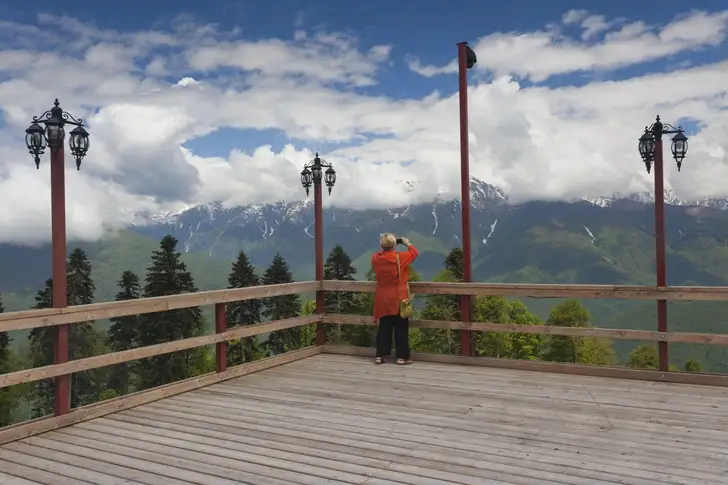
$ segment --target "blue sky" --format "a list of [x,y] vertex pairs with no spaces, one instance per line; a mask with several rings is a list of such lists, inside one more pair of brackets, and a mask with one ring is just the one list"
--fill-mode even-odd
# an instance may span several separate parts
[[[435,90],[445,93],[453,92],[457,88],[455,76],[422,77],[407,68],[405,56],[413,53],[426,64],[444,65],[451,61],[456,51],[455,42],[465,40],[472,42],[494,32],[528,32],[543,29],[546,25],[559,22],[563,14],[570,10],[588,8],[594,13],[610,18],[624,17],[656,24],[667,23],[678,14],[687,12],[685,1],[669,0],[660,3],[660,8],[656,9],[648,3],[622,0],[598,3],[560,0],[549,2],[530,0],[493,3],[476,0],[449,2],[432,0],[395,2],[384,0],[372,0],[365,2],[322,0],[269,0],[265,1],[193,0],[160,1],[130,0],[123,2],[104,2],[35,0],[30,4],[22,0],[4,0],[0,8],[0,16],[7,20],[32,23],[39,12],[71,16],[104,28],[129,32],[167,26],[185,16],[199,23],[216,23],[223,30],[242,28],[240,37],[250,40],[270,38],[291,39],[296,29],[341,31],[357,35],[362,49],[379,44],[393,45],[391,66],[380,74],[377,85],[351,88],[363,94],[399,99],[420,98]],[[595,80],[617,80],[630,78],[647,72],[660,71],[688,62],[697,65],[721,59],[721,49],[707,49],[702,52],[683,52],[669,57],[605,72],[579,72],[556,75],[538,84],[546,86],[583,85]],[[276,129],[248,130],[223,128],[213,133],[187,142],[185,146],[202,156],[224,156],[233,148],[250,150],[267,143],[279,151],[286,143],[297,140]],[[712,11],[727,7],[725,0],[696,0],[689,3],[689,8]],[[342,147],[341,143],[328,143],[321,141],[314,149],[323,153]],[[600,42],[604,37],[600,35],[592,39],[592,43]],[[524,86],[534,85],[527,79],[521,81]],[[577,28],[570,32],[578,36]]]
[[[24,241],[47,237],[48,186],[23,147],[22,135],[32,115],[49,108],[56,96],[67,111],[88,120],[92,146],[81,170],[68,175],[69,232],[81,240],[99,237],[109,227],[125,227],[139,211],[162,213],[215,201],[230,206],[303,198],[298,175],[316,150],[337,168],[337,188],[325,203],[347,208],[388,207],[459,197],[459,132],[455,43],[466,39],[478,54],[478,65],[469,72],[470,174],[498,187],[513,200],[564,200],[652,190],[653,182],[639,159],[636,140],[659,113],[666,122],[686,125],[691,149],[679,175],[673,164],[666,167],[666,185],[687,200],[728,195],[728,40],[728,4],[726,0],[664,1],[657,7],[637,1],[588,2],[372,1],[261,0],[257,1],[139,1],[113,2],[0,0],[0,206],[24,208],[0,216],[0,240]],[[39,195],[28,201],[29,189]]]

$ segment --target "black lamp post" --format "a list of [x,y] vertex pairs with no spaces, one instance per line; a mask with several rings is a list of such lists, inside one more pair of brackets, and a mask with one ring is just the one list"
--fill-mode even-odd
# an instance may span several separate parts
[[[75,126],[70,135],[69,144],[71,153],[75,159],[78,171],[81,163],[89,148],[89,135],[85,128],[81,119],[77,119],[60,108],[57,98],[52,108],[38,117],[34,115],[31,125],[26,131],[26,145],[39,170],[40,158],[44,153],[46,148],[50,148],[52,243],[52,277],[53,283],[52,302],[54,309],[67,307],[66,244],[65,174],[63,142],[65,137],[65,125]],[[55,392],[54,412],[57,417],[68,412],[70,401],[70,384],[69,375],[56,377],[54,382]],[[54,345],[54,364],[61,364],[68,361],[68,325],[55,326]]]
[[[667,286],[666,277],[666,242],[664,204],[663,150],[662,139],[663,135],[675,134],[672,139],[671,150],[679,172],[688,149],[688,140],[682,127],[675,128],[671,125],[662,123],[658,115],[654,124],[645,128],[645,132],[639,139],[638,148],[642,159],[649,174],[654,161],[655,207],[656,276],[658,288]],[[657,300],[657,306],[658,332],[667,332],[667,300]],[[659,365],[660,371],[667,372],[669,363],[667,342],[658,342]]]
[[[331,164],[320,158],[317,152],[314,159],[305,165],[301,173],[301,183],[306,192],[307,196],[312,185],[314,186],[314,215],[315,235],[314,239],[315,245],[315,279],[318,281],[323,281],[323,220],[322,197],[322,179],[328,189],[329,196],[336,181],[336,173]],[[324,295],[323,291],[316,291],[316,314],[324,314]],[[322,323],[317,324],[316,345],[325,345],[325,329]]]

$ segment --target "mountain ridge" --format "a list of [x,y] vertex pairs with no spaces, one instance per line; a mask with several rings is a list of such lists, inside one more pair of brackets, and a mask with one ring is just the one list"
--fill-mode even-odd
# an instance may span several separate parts
[[[149,224],[174,224],[183,214],[195,211],[211,220],[222,216],[229,211],[241,208],[245,209],[238,215],[243,218],[259,216],[268,206],[288,216],[293,216],[312,207],[313,198],[297,200],[280,200],[270,203],[260,203],[230,207],[226,208],[222,202],[218,201],[190,206],[180,210],[161,213],[139,212],[135,214],[135,221],[129,226],[137,227]],[[471,206],[477,209],[487,205],[508,205],[515,206],[535,202],[562,202],[571,203],[586,202],[602,208],[611,207],[614,203],[625,202],[634,202],[644,204],[653,204],[655,200],[654,192],[649,191],[624,194],[616,192],[611,196],[585,196],[564,200],[530,200],[512,204],[507,194],[496,186],[473,177],[470,184]],[[728,210],[728,198],[720,197],[711,197],[695,200],[681,198],[672,189],[666,188],[664,192],[665,205],[705,207],[723,210]],[[428,203],[423,202],[380,209],[363,209],[331,208],[332,211],[353,211],[384,210],[396,218],[411,207]],[[437,192],[430,203],[435,205],[454,204],[460,205],[460,197],[444,198],[445,192]],[[404,179],[401,183],[404,191],[411,192],[420,183]]]

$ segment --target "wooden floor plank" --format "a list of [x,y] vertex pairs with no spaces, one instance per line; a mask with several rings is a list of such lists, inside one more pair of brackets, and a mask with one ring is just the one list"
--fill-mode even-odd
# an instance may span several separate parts
[[0,484],[5,485],[43,485],[39,482],[36,482],[28,480],[24,478],[14,476],[1,472],[0,473]]
[[[591,456],[583,449],[576,447],[556,450],[496,443],[486,437],[474,443],[465,440],[449,441],[440,436],[436,445],[422,444],[422,436],[399,432],[393,437],[387,437],[387,429],[380,431],[348,425],[342,425],[306,420],[304,425],[300,420],[286,416],[277,416],[273,421],[269,417],[260,419],[250,413],[243,415],[209,412],[205,416],[185,413],[166,406],[157,409],[123,413],[112,418],[123,420],[130,416],[160,421],[181,423],[189,427],[197,421],[205,430],[217,429],[223,432],[235,432],[238,428],[246,436],[259,430],[269,436],[282,433],[287,437],[296,436],[308,440],[317,440],[336,446],[343,444],[369,449],[384,450],[407,457],[418,457],[429,460],[457,463],[460,457],[470,458],[480,464],[486,459],[498,462],[515,464],[522,467],[555,471],[563,471],[565,466],[574,475],[594,478],[593,470],[610,471],[610,465],[622,461],[621,467],[634,477],[663,478],[665,474],[680,474],[681,470],[671,468],[668,460],[663,463],[645,463],[644,459],[619,453],[600,452]],[[722,474],[722,467],[717,474],[704,474],[703,478],[718,480]],[[517,456],[531,456],[528,462]],[[471,463],[467,466],[480,467]]]
[[[131,415],[115,415],[112,419],[142,424],[150,427],[183,430],[214,439],[231,439],[231,434],[242,441],[254,436],[270,440],[265,446],[275,448],[291,443],[299,444],[307,449],[306,454],[319,454],[323,449],[352,454],[364,454],[368,456],[424,468],[447,471],[460,466],[460,472],[483,478],[493,477],[488,473],[502,471],[507,467],[513,472],[529,475],[537,475],[545,478],[550,473],[569,473],[574,475],[573,481],[577,483],[612,483],[622,478],[597,465],[586,469],[575,460],[567,464],[556,464],[553,459],[542,460],[537,467],[524,466],[522,459],[505,456],[494,459],[492,454],[485,461],[482,454],[469,453],[459,450],[446,453],[443,447],[424,449],[405,440],[370,435],[369,441],[363,440],[362,434],[348,432],[345,438],[336,438],[330,430],[323,431],[308,427],[305,433],[297,433],[287,425],[285,430],[269,426],[249,427],[229,426],[224,424],[214,425],[208,422],[197,422],[191,415],[181,420],[154,413],[140,411]],[[657,479],[665,477],[662,473],[638,472],[640,477],[629,482],[635,484],[650,485]]]
[[[150,485],[185,485],[190,483],[122,466],[112,463],[88,459],[90,455],[82,456],[57,450],[52,447],[48,447],[48,440],[32,437],[20,442],[6,443],[5,448],[39,457],[43,457],[72,466],[107,474],[124,479],[123,483],[142,483]],[[70,449],[67,445],[59,448]]]
[[347,484],[378,485],[653,485],[725,485],[728,467],[728,389],[458,365],[417,362],[412,366],[373,365],[369,359],[339,355],[319,355],[41,435],[0,446],[0,485],[126,484],[163,485],[213,484],[290,485]]
[[564,413],[552,402],[540,409],[522,405],[516,412],[506,414],[497,409],[487,409],[480,403],[469,406],[459,406],[455,404],[440,403],[420,401],[416,404],[411,400],[386,397],[379,395],[371,399],[365,396],[375,396],[376,388],[370,388],[368,395],[354,391],[345,392],[327,391],[320,393],[312,393],[309,386],[298,386],[252,387],[238,388],[231,386],[216,387],[205,392],[218,396],[223,395],[241,396],[265,401],[283,399],[307,406],[316,406],[323,405],[330,409],[335,408],[370,410],[372,402],[378,404],[378,409],[384,411],[390,410],[395,411],[405,409],[416,418],[430,416],[457,418],[467,414],[479,420],[481,416],[486,418],[496,412],[501,416],[516,416],[520,425],[536,425],[547,420],[551,426],[562,430],[586,425],[601,428],[608,427],[636,442],[645,439],[649,439],[649,435],[659,435],[665,439],[687,442],[699,442],[714,449],[722,448],[728,450],[728,444],[723,433],[715,430],[702,430],[698,435],[693,428],[688,429],[676,426],[666,426],[662,423],[651,423],[627,413],[623,414],[626,419],[614,418],[610,419],[596,402],[591,408],[595,411],[581,416],[578,423],[574,423],[574,412]]

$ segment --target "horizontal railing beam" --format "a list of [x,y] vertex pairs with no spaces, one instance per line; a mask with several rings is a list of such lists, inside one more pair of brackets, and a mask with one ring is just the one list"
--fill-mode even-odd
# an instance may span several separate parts
[[[728,287],[684,286],[659,287],[655,286],[584,285],[534,284],[503,284],[448,282],[410,282],[410,288],[414,294],[465,295],[546,298],[597,299],[669,300],[676,301],[728,301]],[[322,291],[374,292],[376,283],[364,281],[324,280]]]
[[70,361],[61,364],[57,364],[9,373],[0,375],[0,388],[12,386],[79,372],[161,355],[237,339],[316,323],[320,321],[320,315],[310,315],[258,324],[234,327],[222,333],[184,339],[143,347]]
[[221,373],[211,373],[175,382],[169,384],[73,409],[67,414],[55,417],[51,416],[36,419],[28,422],[20,423],[0,429],[0,445],[13,441],[110,414],[204,387],[210,385],[289,363],[321,353],[322,347],[312,346],[232,367]]
[[[565,327],[561,326],[504,324],[485,322],[473,322],[422,320],[412,319],[409,327],[418,328],[445,329],[500,333],[519,333],[615,339],[710,344],[715,345],[728,345],[728,335],[717,334],[678,332],[663,332],[640,330],[614,329],[591,327]],[[370,316],[342,315],[324,315],[321,323],[330,324],[361,325],[375,325]]]
[[229,289],[208,291],[121,301],[115,301],[73,306],[57,309],[28,310],[0,314],[0,332],[68,324],[140,314],[161,312],[178,309],[263,298],[301,293],[315,292],[320,289],[320,282],[308,281],[271,285]]

